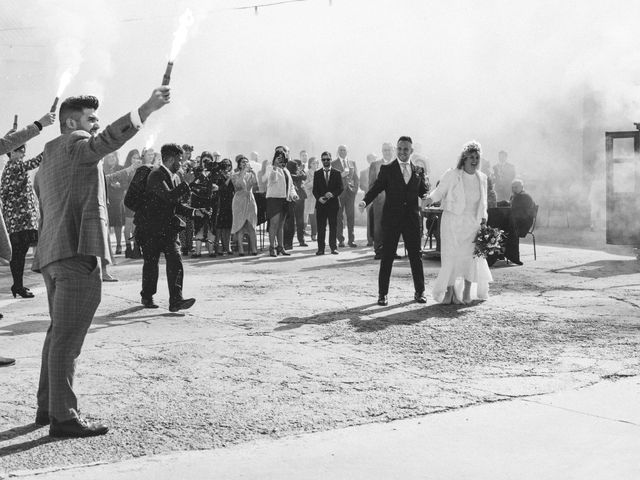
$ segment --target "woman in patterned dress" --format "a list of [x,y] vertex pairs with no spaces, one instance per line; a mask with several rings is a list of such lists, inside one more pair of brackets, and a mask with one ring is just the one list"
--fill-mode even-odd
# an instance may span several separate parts
[[31,298],[35,295],[23,285],[23,278],[26,255],[30,246],[37,245],[39,214],[38,204],[29,175],[29,171],[38,168],[42,160],[42,155],[24,161],[26,146],[22,146],[7,154],[9,158],[4,168],[0,181],[0,199],[2,203],[2,212],[9,235],[12,248],[12,257],[10,263],[10,267],[13,279],[11,290],[14,297],[18,295],[24,298]]

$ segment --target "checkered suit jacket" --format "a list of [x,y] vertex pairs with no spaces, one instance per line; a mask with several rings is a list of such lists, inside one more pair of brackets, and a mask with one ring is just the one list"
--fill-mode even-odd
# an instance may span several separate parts
[[[11,133],[0,139],[0,155],[7,153],[26,143],[32,138],[38,135],[41,132],[35,124],[31,124],[26,127],[18,131]],[[10,261],[12,255],[12,251],[8,233],[6,227],[3,217],[0,214],[0,257]],[[2,206],[0,203],[0,211],[2,210]]]
[[38,246],[32,269],[37,272],[50,263],[80,254],[101,257],[110,262],[105,180],[100,160],[106,155],[118,149],[138,131],[131,121],[130,113],[115,121],[95,137],[81,130],[61,135],[45,145],[42,163],[36,175],[34,185],[40,201],[41,214]]

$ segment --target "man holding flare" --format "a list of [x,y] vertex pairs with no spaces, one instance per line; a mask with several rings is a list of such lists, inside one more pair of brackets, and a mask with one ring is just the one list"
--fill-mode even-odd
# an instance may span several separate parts
[[99,423],[88,423],[79,416],[76,397],[73,388],[75,365],[95,312],[101,300],[101,257],[110,260],[104,173],[99,162],[104,156],[120,148],[137,133],[150,114],[170,102],[170,87],[162,86],[153,90],[151,97],[138,108],[124,115],[93,137],[91,133],[99,128],[96,111],[99,105],[98,99],[91,96],[69,97],[61,103],[59,115],[61,135],[45,145],[42,163],[35,179],[35,186],[40,202],[41,216],[39,234],[39,243],[32,269],[43,274],[49,300],[51,322],[43,346],[41,372],[37,397],[38,405],[36,425],[50,425],[49,435],[56,437],[85,437],[105,434],[109,428]]

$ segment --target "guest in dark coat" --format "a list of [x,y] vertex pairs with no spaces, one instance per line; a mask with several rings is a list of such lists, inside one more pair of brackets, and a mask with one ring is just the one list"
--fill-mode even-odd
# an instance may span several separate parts
[[142,304],[147,308],[158,308],[152,299],[157,290],[159,254],[164,253],[166,264],[167,278],[170,297],[169,310],[173,312],[189,308],[195,303],[195,299],[183,299],[182,293],[183,277],[183,269],[178,238],[179,232],[185,228],[185,223],[178,215],[191,218],[204,216],[204,210],[191,208],[179,202],[182,196],[189,193],[189,187],[176,174],[180,167],[180,160],[184,150],[177,144],[166,144],[161,148],[162,164],[150,172],[147,181],[144,205],[136,219],[136,234],[142,246],[144,261],[142,279]]
[[[220,167],[216,177],[216,183],[218,187],[218,191],[216,223],[215,251],[219,254],[224,255],[231,255],[232,253],[230,246],[231,229],[233,222],[233,215],[232,206],[235,189],[231,181],[232,167],[232,163],[230,159],[225,158],[220,163]],[[218,249],[219,242],[222,246]]]
[[517,179],[512,182],[511,211],[513,220],[515,224],[515,228],[517,233],[520,238],[524,238],[529,231],[533,223],[536,214],[535,209],[535,203],[530,195],[524,191],[523,180]]
[[313,194],[316,199],[317,236],[318,248],[316,255],[323,255],[325,248],[326,227],[328,221],[329,227],[329,244],[332,254],[338,254],[337,245],[337,223],[338,213],[340,209],[340,197],[344,188],[340,171],[331,167],[332,161],[330,152],[323,152],[321,156],[321,160],[323,167],[315,172],[313,184]]

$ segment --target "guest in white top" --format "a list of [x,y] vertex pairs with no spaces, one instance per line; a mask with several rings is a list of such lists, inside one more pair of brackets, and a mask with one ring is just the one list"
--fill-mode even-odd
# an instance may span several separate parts
[[266,170],[264,177],[267,185],[266,190],[266,197],[267,201],[266,212],[269,223],[268,229],[270,248],[269,246],[270,256],[275,257],[279,254],[286,256],[290,255],[284,248],[284,226],[286,214],[288,207],[288,202],[294,201],[298,199],[289,170],[285,169],[288,159],[288,150],[284,147],[278,146],[275,150],[272,166]]
[[[464,145],[456,168],[449,169],[445,172],[438,185],[426,198],[426,205],[441,201],[443,212],[441,224],[441,268],[433,288],[433,296],[436,301],[444,303],[469,303],[475,295],[480,299],[488,299],[488,284],[493,280],[485,258],[478,258],[473,256],[475,236],[480,227],[487,219],[487,176],[479,170],[481,147],[478,142],[472,141]],[[477,292],[472,291],[472,287],[476,287]]]

